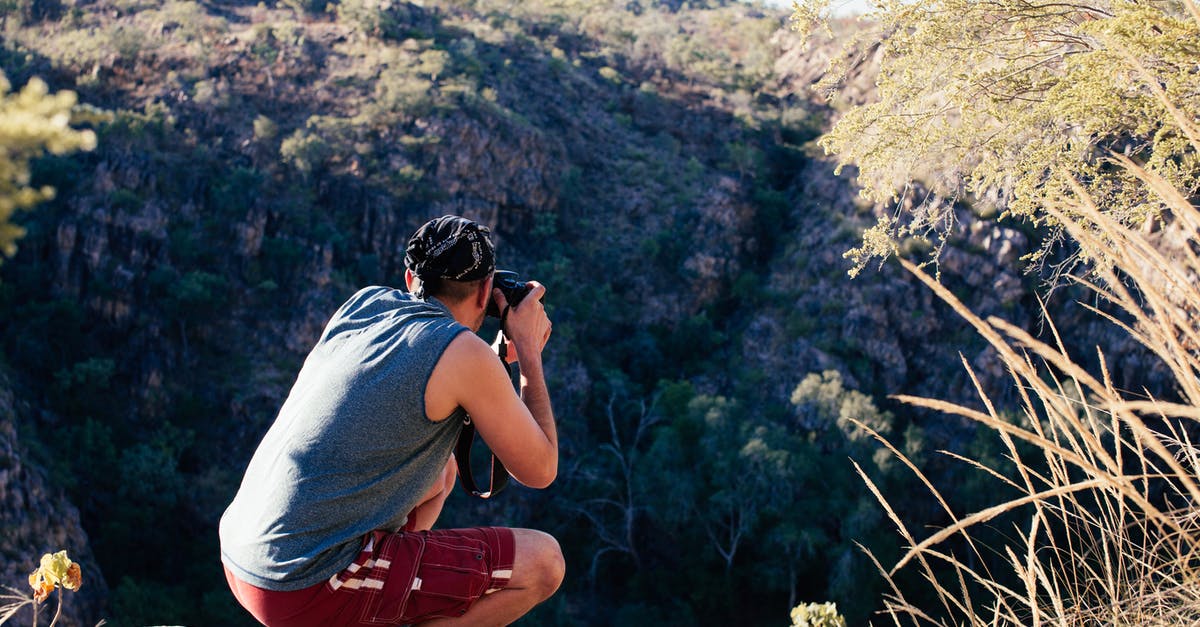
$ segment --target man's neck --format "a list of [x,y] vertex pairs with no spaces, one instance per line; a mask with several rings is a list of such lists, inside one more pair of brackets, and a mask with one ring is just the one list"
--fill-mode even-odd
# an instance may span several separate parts
[[483,314],[476,308],[471,306],[470,299],[465,299],[457,303],[451,303],[439,299],[438,302],[442,303],[450,312],[452,317],[458,322],[475,332],[482,326]]

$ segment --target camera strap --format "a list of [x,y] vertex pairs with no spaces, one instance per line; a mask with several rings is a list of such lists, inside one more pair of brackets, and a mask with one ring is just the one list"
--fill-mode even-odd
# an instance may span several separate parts
[[[476,431],[470,416],[466,415],[455,449],[455,454],[459,477],[464,490],[470,495],[483,499],[487,499],[499,493],[508,483],[509,475],[503,463],[493,454],[491,461],[491,473],[488,491],[480,491],[474,479],[471,463],[471,451],[475,438]],[[507,339],[502,339],[499,346],[499,356],[511,380],[512,374],[510,366],[507,362]]]
[[470,461],[471,457],[471,451],[475,438],[475,429],[469,415],[464,420],[464,424],[455,448],[456,461],[458,468],[459,478],[465,491],[470,495],[483,499],[487,499],[497,494],[507,485],[509,477],[506,469],[501,461],[493,453],[491,468],[491,474],[488,491],[480,491],[474,479]]

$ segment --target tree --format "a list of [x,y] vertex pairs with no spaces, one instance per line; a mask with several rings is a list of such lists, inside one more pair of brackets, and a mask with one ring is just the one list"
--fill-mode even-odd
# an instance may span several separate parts
[[[864,623],[883,585],[860,548],[864,546],[883,553],[890,540],[882,513],[854,470],[864,473],[873,482],[901,489],[900,481],[893,476],[905,471],[876,437],[898,440],[904,450],[916,456],[924,434],[914,427],[897,434],[895,415],[878,408],[870,397],[845,385],[838,371],[807,374],[794,389],[790,398],[793,408],[792,438],[787,448],[796,457],[793,493],[781,515],[781,523],[773,526],[766,539],[774,551],[791,557],[789,577],[794,578],[797,559],[807,554],[828,565],[826,596],[839,602],[853,624]],[[791,520],[799,510],[807,524],[797,530]]]
[[[847,44],[854,49],[878,34],[882,52],[878,78],[878,101],[848,111],[819,143],[837,157],[838,165],[857,165],[864,196],[884,203],[923,187],[932,192],[910,209],[887,216],[865,235],[862,246],[846,254],[862,265],[872,258],[891,255],[895,238],[948,230],[954,221],[953,200],[967,200],[1056,228],[1060,222],[1044,208],[1080,185],[1118,224],[1137,226],[1158,217],[1167,207],[1125,168],[1114,166],[1114,158],[1126,156],[1187,195],[1200,190],[1200,90],[1196,59],[1200,54],[1200,11],[1194,1],[1138,3],[1104,0],[1041,4],[1025,0],[879,0],[867,18],[880,29]],[[793,17],[798,25],[809,27],[829,3],[824,0],[804,2]],[[835,68],[820,86],[831,94],[847,70]]]
[[76,103],[76,94],[70,91],[60,91],[51,95],[45,82],[36,78],[32,79],[18,92],[12,92],[11,85],[4,74],[0,71],[0,253],[11,257],[16,251],[16,241],[24,235],[24,229],[11,222],[15,211],[29,208],[54,196],[54,189],[50,187],[33,188],[30,183],[30,161],[47,152],[58,156],[78,150],[91,150],[96,145],[96,136],[91,130],[70,128],[71,115]]
[[[792,395],[792,414],[773,421],[729,397],[701,394],[685,382],[662,387],[655,406],[662,418],[655,426],[641,477],[649,483],[641,492],[643,509],[661,537],[673,538],[693,551],[686,562],[688,573],[679,576],[688,591],[703,590],[694,602],[702,615],[714,616],[722,610],[701,606],[714,591],[751,587],[762,605],[786,600],[788,609],[817,595],[836,600],[851,621],[865,622],[884,580],[875,575],[858,545],[882,548],[890,538],[884,515],[855,471],[855,462],[878,483],[891,486],[898,471],[905,471],[861,424],[886,437],[900,438],[904,450],[915,451],[922,434],[916,429],[896,434],[894,415],[877,407],[870,397],[847,387],[835,370],[803,376]],[[744,613],[738,618],[754,621]]]
[[[687,426],[676,426],[676,433],[662,433],[653,450],[665,470],[662,474],[673,482],[660,488],[662,493],[671,495],[674,507],[669,508],[668,517],[679,517],[671,523],[698,526],[709,543],[706,548],[715,552],[728,578],[740,549],[751,538],[761,510],[772,497],[770,489],[771,465],[757,463],[756,457],[743,453],[752,435],[753,422],[744,419],[737,401],[723,396],[696,395],[688,404]],[[703,473],[693,472],[697,468],[705,468]]]
[[593,526],[601,546],[593,552],[589,575],[594,581],[601,557],[609,553],[624,554],[631,560],[636,571],[643,568],[637,543],[640,527],[651,499],[645,476],[654,471],[653,460],[646,464],[645,444],[652,429],[661,417],[655,410],[656,397],[649,400],[628,398],[629,394],[620,383],[612,382],[605,410],[611,440],[597,448],[596,456],[604,458],[585,465],[583,474],[588,485],[585,491],[597,495],[582,502],[577,509]]

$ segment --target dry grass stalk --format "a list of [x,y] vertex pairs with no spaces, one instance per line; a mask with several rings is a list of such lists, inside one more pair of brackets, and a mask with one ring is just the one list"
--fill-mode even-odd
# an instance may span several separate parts
[[[1116,389],[1100,352],[1098,373],[1091,371],[1070,355],[1051,324],[1052,344],[1002,320],[979,318],[917,265],[901,262],[970,323],[995,349],[1018,389],[1022,419],[1017,423],[998,412],[965,362],[983,404],[982,410],[937,400],[900,396],[903,402],[972,420],[997,432],[1018,472],[1014,477],[954,454],[1018,491],[1020,496],[967,515],[956,515],[936,488],[894,447],[888,446],[916,474],[950,515],[951,524],[920,541],[904,524],[876,486],[866,481],[911,548],[885,573],[892,586],[884,612],[894,624],[1043,625],[1175,625],[1200,623],[1200,513],[1193,511],[1200,502],[1200,449],[1189,431],[1200,419],[1200,260],[1200,213],[1181,192],[1125,156],[1113,155],[1113,163],[1134,175],[1155,193],[1177,236],[1176,245],[1165,251],[1161,235],[1124,227],[1107,218],[1083,189],[1047,208],[1093,262],[1091,278],[1075,278],[1119,314],[1092,309],[1121,327],[1156,356],[1178,391],[1179,401],[1165,401]],[[917,568],[942,604],[941,615],[935,617],[908,601],[893,579],[904,568]],[[1020,521],[1009,547],[980,547],[975,532],[1002,515]],[[1007,576],[998,578],[977,565],[986,562],[984,551],[1000,551]],[[1200,21],[1193,1],[1187,4]]]

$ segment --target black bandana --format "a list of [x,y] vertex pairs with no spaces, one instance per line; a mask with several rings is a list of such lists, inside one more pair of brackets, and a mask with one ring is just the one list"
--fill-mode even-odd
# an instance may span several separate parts
[[489,238],[489,229],[465,218],[447,215],[428,222],[415,232],[408,242],[405,260],[406,267],[424,283],[438,280],[473,281],[487,277],[494,270],[495,262],[494,247]]

